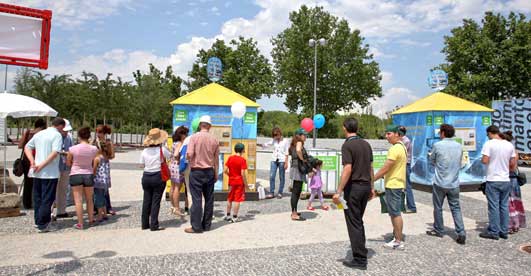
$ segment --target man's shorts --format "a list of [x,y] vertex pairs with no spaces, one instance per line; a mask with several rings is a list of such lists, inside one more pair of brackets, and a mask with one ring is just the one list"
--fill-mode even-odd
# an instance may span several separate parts
[[245,188],[244,184],[232,185],[228,184],[230,185],[230,190],[227,199],[227,201],[232,202],[241,202],[245,201]]
[[105,197],[106,193],[106,189],[96,188],[94,190],[94,204],[96,208],[102,208],[106,206],[106,201]]
[[94,187],[93,176],[92,174],[79,174],[77,175],[71,175],[70,178],[70,186],[74,187],[78,186],[89,187]]
[[389,215],[393,217],[402,215],[401,214],[402,200],[402,196],[404,192],[403,189],[387,189],[386,187],[385,192],[385,199]]

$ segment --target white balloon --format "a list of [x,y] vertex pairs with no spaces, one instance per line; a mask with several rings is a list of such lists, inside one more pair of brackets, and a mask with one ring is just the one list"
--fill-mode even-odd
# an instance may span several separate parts
[[246,111],[246,107],[244,103],[239,101],[237,101],[233,103],[231,107],[231,110],[233,117],[242,119],[241,118],[245,115]]

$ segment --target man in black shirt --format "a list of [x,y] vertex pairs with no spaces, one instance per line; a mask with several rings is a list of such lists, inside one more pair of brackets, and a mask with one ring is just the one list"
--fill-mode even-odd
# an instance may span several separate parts
[[363,217],[366,206],[369,200],[375,195],[372,181],[374,174],[372,165],[373,159],[370,144],[357,136],[358,126],[358,121],[354,118],[348,118],[343,123],[343,130],[346,136],[346,140],[342,146],[342,159],[343,169],[337,193],[333,196],[333,200],[337,205],[340,201],[339,196],[344,190],[344,198],[347,204],[344,211],[353,257],[351,261],[346,260],[342,263],[348,267],[365,270],[367,267],[367,254],[368,250],[365,246],[365,232],[363,222]]

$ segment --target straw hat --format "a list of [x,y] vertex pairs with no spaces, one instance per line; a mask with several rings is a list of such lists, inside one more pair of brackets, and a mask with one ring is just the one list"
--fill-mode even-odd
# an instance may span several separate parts
[[143,143],[144,146],[155,145],[161,144],[166,141],[168,137],[168,133],[165,131],[158,128],[154,128],[150,130]]

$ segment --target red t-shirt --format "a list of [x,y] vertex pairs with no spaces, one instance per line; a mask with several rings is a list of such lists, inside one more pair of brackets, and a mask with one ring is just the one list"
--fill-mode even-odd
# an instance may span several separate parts
[[228,158],[226,165],[228,167],[229,173],[229,185],[240,185],[244,184],[242,175],[242,171],[243,169],[247,169],[247,165],[246,160],[242,157],[238,155],[233,155]]

